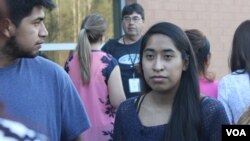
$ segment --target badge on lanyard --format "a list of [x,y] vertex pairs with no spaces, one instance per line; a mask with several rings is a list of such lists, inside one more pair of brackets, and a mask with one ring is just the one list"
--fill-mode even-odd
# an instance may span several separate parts
[[140,84],[140,79],[139,78],[135,78],[133,73],[133,78],[130,78],[129,81],[129,89],[130,93],[134,93],[139,92],[141,91]]

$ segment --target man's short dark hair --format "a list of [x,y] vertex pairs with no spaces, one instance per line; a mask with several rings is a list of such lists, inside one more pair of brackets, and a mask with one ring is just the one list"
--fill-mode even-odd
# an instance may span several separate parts
[[32,10],[35,6],[42,6],[50,10],[51,10],[56,7],[52,0],[5,0],[7,6],[8,14],[9,17],[12,22],[17,26],[20,24],[23,18],[29,16],[31,14]]
[[130,15],[134,13],[135,12],[141,15],[141,16],[144,21],[145,16],[144,18],[144,10],[142,6],[140,4],[136,3],[131,3],[133,4],[127,5],[125,6],[122,11],[122,18],[126,15]]

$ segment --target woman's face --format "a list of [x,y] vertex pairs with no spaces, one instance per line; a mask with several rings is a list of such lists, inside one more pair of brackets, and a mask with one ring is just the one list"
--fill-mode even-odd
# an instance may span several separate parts
[[156,91],[165,93],[174,90],[175,93],[178,88],[180,79],[181,79],[182,71],[186,69],[186,68],[183,61],[181,56],[181,52],[177,49],[172,40],[172,39],[165,35],[161,34],[155,34],[150,37],[143,51],[142,58],[142,67],[144,74],[145,79],[147,84],[151,87],[153,91]]

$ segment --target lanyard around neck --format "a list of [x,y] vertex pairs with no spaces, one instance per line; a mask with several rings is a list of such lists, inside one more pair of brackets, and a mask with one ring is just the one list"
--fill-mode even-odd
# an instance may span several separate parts
[[[129,49],[126,48],[128,47],[125,47],[126,51],[127,52],[129,56],[129,60],[131,61],[132,66],[130,67],[135,67],[135,62],[137,57],[137,53],[134,54],[136,54],[134,58],[132,58],[131,53],[130,54]],[[127,45],[125,41],[124,36],[122,37],[124,45]]]

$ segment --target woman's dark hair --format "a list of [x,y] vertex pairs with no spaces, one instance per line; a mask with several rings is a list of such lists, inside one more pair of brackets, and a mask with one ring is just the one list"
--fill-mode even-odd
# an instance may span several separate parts
[[130,15],[134,13],[134,12],[141,15],[141,18],[144,20],[145,19],[144,14],[144,10],[142,6],[140,4],[136,3],[131,3],[133,4],[127,5],[125,6],[122,11],[122,18],[126,15]]
[[247,20],[245,21],[239,25],[235,32],[233,39],[231,55],[229,65],[230,63],[231,72],[235,72],[237,70],[244,70],[236,73],[243,73],[248,72],[246,73],[250,74],[250,20]]
[[142,62],[143,52],[146,46],[148,41],[152,35],[158,34],[162,34],[167,36],[172,39],[176,47],[181,53],[182,58],[184,62],[186,62],[187,66],[187,70],[183,71],[180,82],[180,84],[174,99],[171,116],[166,130],[166,133],[163,139],[165,141],[199,141],[200,127],[200,108],[199,101],[200,97],[199,92],[198,76],[196,64],[194,54],[190,43],[184,31],[174,24],[165,22],[161,22],[154,25],[149,29],[143,37],[142,40],[140,54],[140,68],[142,75],[143,93],[147,93],[152,90],[146,82],[144,77],[143,70]]
[[213,81],[215,78],[215,74],[211,72],[208,72],[207,69],[206,63],[208,62],[211,54],[210,51],[210,44],[206,36],[200,31],[196,29],[188,29],[190,30],[186,30],[185,32],[187,35],[192,45],[194,52],[196,56],[197,61],[198,69],[199,74],[203,76],[206,80],[211,81]]

